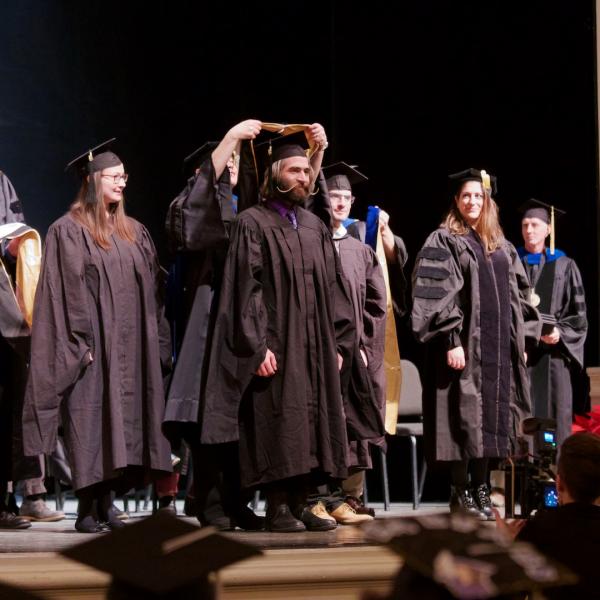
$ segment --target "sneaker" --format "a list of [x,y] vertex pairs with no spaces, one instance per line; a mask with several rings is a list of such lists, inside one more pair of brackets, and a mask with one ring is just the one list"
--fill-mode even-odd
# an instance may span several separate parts
[[463,512],[474,517],[482,519],[488,519],[480,510],[469,488],[453,487],[451,492],[450,507],[451,512]]
[[355,525],[368,521],[375,520],[373,516],[366,514],[358,514],[350,505],[344,502],[335,509],[328,513],[340,524],[347,525]]
[[351,496],[346,496],[345,502],[349,505],[359,514],[366,514],[375,517],[375,509],[368,507],[358,498]]
[[475,496],[477,504],[481,512],[487,520],[495,520],[492,508],[493,507],[488,486],[486,484],[482,484],[475,489]]
[[22,503],[19,512],[19,516],[29,521],[44,522],[55,522],[65,519],[65,514],[60,511],[52,511],[48,507],[43,499],[40,498],[36,500],[29,500],[25,499]]
[[321,501],[319,501],[310,507],[312,514],[321,519],[331,521],[337,524],[336,519],[329,514],[326,509],[324,505]]

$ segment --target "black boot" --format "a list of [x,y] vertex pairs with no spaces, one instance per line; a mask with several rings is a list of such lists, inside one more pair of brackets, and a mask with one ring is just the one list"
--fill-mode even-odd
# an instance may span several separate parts
[[248,531],[260,531],[265,529],[265,518],[257,515],[246,505],[239,506],[233,511],[232,516],[233,522],[241,529]]
[[97,506],[98,518],[101,523],[103,523],[111,529],[119,529],[126,526],[119,517],[116,507],[113,508],[113,500],[110,491],[108,492],[102,492],[97,499]]
[[474,490],[475,494],[475,498],[480,511],[485,517],[488,520],[496,520],[492,509],[493,507],[492,502],[490,496],[490,492],[487,484],[482,484]]
[[451,491],[450,508],[452,512],[463,512],[469,515],[479,518],[485,518],[474,499],[470,489],[468,488],[458,487],[452,486]]
[[75,528],[78,532],[85,533],[99,533],[108,531],[107,527],[99,522],[97,516],[97,511],[96,502],[92,490],[87,488],[77,492],[78,503],[77,518],[75,524]]
[[288,494],[284,491],[278,489],[266,492],[267,502],[267,506],[265,528],[267,531],[284,533],[289,532],[298,532],[307,530],[305,525],[293,515],[288,503]]
[[171,495],[167,496],[163,496],[158,499],[158,511],[164,512],[168,512],[174,516],[178,515],[177,514],[177,510],[175,502],[175,498]]
[[267,509],[266,518],[266,524],[265,529],[268,531],[281,533],[306,531],[306,528],[303,522],[295,518],[290,508],[287,504],[279,504],[274,506],[269,505]]

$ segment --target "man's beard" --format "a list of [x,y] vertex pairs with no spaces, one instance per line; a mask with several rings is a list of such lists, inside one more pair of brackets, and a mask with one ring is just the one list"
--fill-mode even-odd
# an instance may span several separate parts
[[275,188],[275,195],[281,199],[292,204],[299,205],[304,204],[310,196],[309,185],[307,184],[296,184],[290,191],[290,184],[286,185],[279,182]]

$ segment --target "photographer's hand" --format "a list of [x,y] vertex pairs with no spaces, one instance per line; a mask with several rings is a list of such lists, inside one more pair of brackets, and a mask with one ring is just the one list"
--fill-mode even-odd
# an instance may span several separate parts
[[502,518],[499,512],[496,508],[492,508],[493,513],[496,521],[496,525],[497,529],[505,534],[510,539],[514,540],[519,533],[527,522],[525,519],[519,519],[507,520]]

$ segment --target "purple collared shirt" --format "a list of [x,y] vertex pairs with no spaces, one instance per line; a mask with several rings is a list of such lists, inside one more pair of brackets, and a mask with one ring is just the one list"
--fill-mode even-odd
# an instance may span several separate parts
[[281,217],[285,218],[290,221],[295,230],[298,227],[296,214],[294,208],[290,208],[283,203],[277,200],[272,200],[270,199],[266,201],[267,206],[275,210]]

